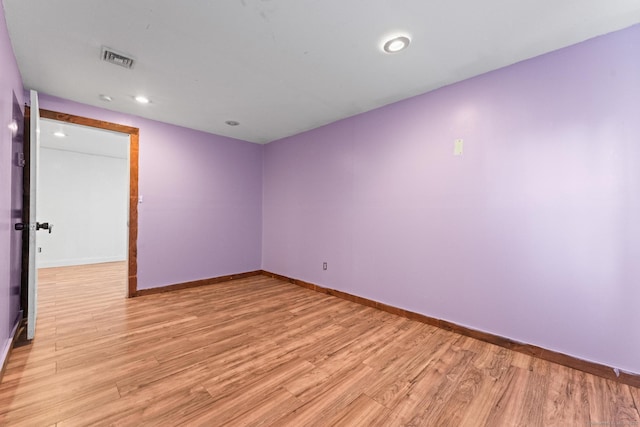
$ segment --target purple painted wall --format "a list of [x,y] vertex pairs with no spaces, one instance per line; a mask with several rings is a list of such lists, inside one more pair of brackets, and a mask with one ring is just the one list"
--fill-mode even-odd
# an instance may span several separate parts
[[19,250],[15,245],[16,231],[13,230],[14,216],[12,212],[12,175],[14,160],[14,147],[12,131],[8,128],[14,118],[14,93],[19,105],[24,105],[22,81],[8,35],[4,14],[4,10],[0,4],[0,367],[4,362],[17,320],[20,306],[19,299],[19,262],[19,258],[12,257],[12,243],[14,251]]
[[[262,268],[640,374],[640,310],[636,309],[640,296],[640,133],[640,25],[593,40],[262,147],[42,95],[42,108],[140,127],[140,192],[145,202],[139,206],[139,289],[253,270]],[[10,285],[11,185],[11,131],[13,91],[23,105],[23,89],[0,7],[0,309],[0,358],[4,358],[19,305]],[[453,139],[465,139],[465,155],[453,157]],[[328,262],[329,270],[322,271],[322,261]]]
[[[589,360],[640,374],[640,143],[640,26],[635,26],[392,105],[267,145],[264,153],[263,262],[264,269]],[[453,156],[453,140],[464,138],[464,156]],[[322,271],[322,261],[328,262],[328,271]]]
[[139,205],[138,267],[138,290],[261,269],[262,162],[263,146],[118,113],[40,94],[40,108],[47,109],[140,128],[139,193],[143,198],[143,203]]

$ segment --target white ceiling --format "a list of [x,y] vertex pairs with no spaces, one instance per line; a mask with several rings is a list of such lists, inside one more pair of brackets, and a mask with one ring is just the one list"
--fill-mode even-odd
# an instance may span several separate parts
[[[40,119],[40,135],[41,147],[60,150],[102,156],[128,159],[129,149],[129,135],[116,132],[47,119]],[[55,132],[61,132],[65,135],[64,137],[54,136]]]
[[[9,32],[25,86],[30,89],[100,107],[254,142],[265,143],[372,109],[640,22],[640,0],[627,0],[209,0],[3,0]],[[99,60],[102,45],[133,55],[137,61],[132,71]],[[413,42],[407,51],[385,55],[380,47],[383,38],[400,32],[410,35]],[[136,105],[132,97],[144,93],[153,100],[150,105]],[[111,103],[99,100],[99,93],[114,97]],[[233,128],[224,123],[230,119],[242,124]]]

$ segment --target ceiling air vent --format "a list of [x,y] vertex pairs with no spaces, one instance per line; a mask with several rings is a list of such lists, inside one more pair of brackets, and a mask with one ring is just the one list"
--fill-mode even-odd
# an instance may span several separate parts
[[132,68],[134,63],[134,59],[112,49],[106,47],[102,47],[102,52],[101,57],[104,61],[130,69]]

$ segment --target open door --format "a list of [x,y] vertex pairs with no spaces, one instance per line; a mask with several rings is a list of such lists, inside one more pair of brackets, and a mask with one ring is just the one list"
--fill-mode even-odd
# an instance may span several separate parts
[[15,230],[23,230],[22,274],[20,304],[23,311],[23,321],[26,325],[20,335],[19,342],[30,341],[35,337],[37,312],[37,291],[38,287],[36,259],[37,245],[36,232],[43,229],[52,232],[53,224],[37,222],[37,196],[40,144],[40,117],[65,122],[129,134],[130,138],[129,148],[130,172],[129,209],[128,294],[130,298],[137,295],[137,272],[138,192],[138,178],[139,128],[132,127],[46,110],[40,110],[37,92],[31,91],[31,107],[25,107],[25,129],[24,133],[26,162],[23,184],[23,207],[24,213],[23,222],[15,224]]
[[30,108],[29,139],[29,184],[28,195],[29,201],[28,214],[28,256],[27,315],[26,336],[27,340],[32,340],[35,336],[37,313],[37,296],[38,282],[36,260],[37,243],[36,232],[43,229],[51,233],[53,228],[53,224],[37,222],[37,193],[39,169],[38,165],[40,153],[40,117],[38,97],[37,91],[30,91],[30,98],[31,104]]
[[38,96],[37,92],[32,90],[30,93],[31,108],[30,115],[30,156],[29,160],[30,164],[29,201],[29,214],[28,277],[27,304],[27,339],[32,340],[35,335],[37,312],[37,287],[38,283],[36,263],[36,234],[38,227],[36,212],[37,206],[38,162],[40,147],[40,125]]

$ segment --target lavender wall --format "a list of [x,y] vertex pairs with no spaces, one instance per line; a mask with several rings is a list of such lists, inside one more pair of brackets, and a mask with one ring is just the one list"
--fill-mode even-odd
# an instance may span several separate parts
[[[4,14],[4,10],[0,4],[0,367],[4,363],[14,328],[17,324],[19,308],[19,258],[12,257],[12,244],[16,233],[13,229],[14,218],[12,212],[12,177],[14,144],[12,140],[12,131],[8,128],[14,117],[14,93],[19,105],[24,104],[22,83],[8,35]],[[20,250],[14,245],[13,250]]]
[[263,146],[118,113],[40,94],[40,108],[48,109],[140,128],[139,193],[143,198],[143,203],[139,205],[138,267],[138,290],[260,269],[261,260],[262,162]]
[[[309,132],[268,144],[264,152],[263,253],[264,269],[600,363],[640,374],[640,152],[640,25],[604,36]],[[453,156],[453,140],[464,138],[464,156]],[[322,271],[322,261],[328,261],[328,271]]]

